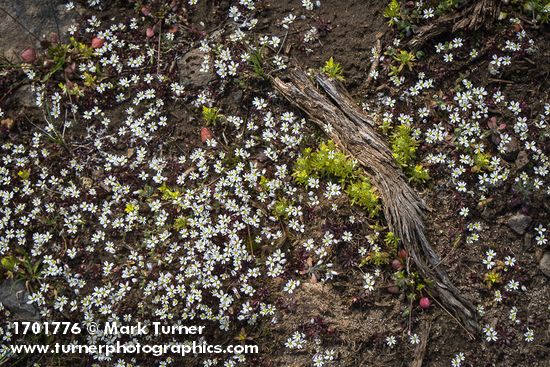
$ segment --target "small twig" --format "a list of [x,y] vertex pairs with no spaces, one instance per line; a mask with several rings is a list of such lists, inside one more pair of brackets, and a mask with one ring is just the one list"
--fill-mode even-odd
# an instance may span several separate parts
[[375,48],[375,52],[374,59],[369,72],[367,79],[361,87],[360,89],[362,93],[366,93],[373,79],[373,76],[377,68],[378,68],[381,55],[381,50],[382,50],[380,37],[383,35],[380,32],[377,36]]
[[415,350],[415,355],[414,359],[410,365],[410,367],[422,367],[423,363],[423,360],[425,356],[431,328],[431,321],[427,321],[427,325],[426,323],[421,333],[421,342],[417,346]]
[[252,240],[250,229],[249,225],[247,225],[248,240],[250,249],[251,255],[254,256],[254,252]]
[[277,55],[279,55],[287,38],[288,34],[288,30],[285,34],[285,35],[278,50],[277,51]]
[[225,131],[222,131],[222,136],[224,140],[226,146],[230,145],[229,144],[225,134]]
[[501,79],[494,78],[490,78],[489,81],[492,82],[506,84],[514,84],[514,82],[512,81]]
[[157,69],[157,75],[160,74],[161,55],[161,46],[162,28],[162,21],[161,19],[159,26],[159,37],[158,44]]
[[412,298],[410,298],[409,307],[409,312],[408,329],[409,334],[411,331],[412,320],[413,302]]
[[532,65],[536,66],[537,64],[533,61],[527,57],[522,58],[527,62],[531,64]]

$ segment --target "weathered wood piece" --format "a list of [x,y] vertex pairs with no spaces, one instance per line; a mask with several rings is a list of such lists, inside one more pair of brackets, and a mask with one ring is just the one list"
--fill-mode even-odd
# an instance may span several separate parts
[[469,1],[470,4],[464,8],[458,13],[454,13],[443,15],[423,26],[418,28],[415,32],[415,36],[405,44],[410,48],[420,48],[427,42],[437,36],[446,32],[469,31],[477,30],[489,20],[496,19],[499,14],[499,3],[495,0],[480,0],[478,1]]
[[409,253],[423,277],[432,280],[439,298],[452,314],[458,318],[467,331],[474,332],[478,330],[475,308],[451,282],[440,264],[439,257],[430,245],[424,233],[423,214],[425,203],[416,192],[408,184],[402,172],[395,163],[391,152],[382,136],[376,131],[374,121],[357,106],[341,83],[330,79],[323,74],[316,74],[316,80],[329,97],[322,93],[302,69],[297,68],[286,73],[284,81],[278,77],[273,79],[273,85],[286,99],[306,113],[311,121],[315,123],[344,151],[355,158],[363,167],[377,189],[383,202],[384,213],[390,229],[401,239],[402,245]]

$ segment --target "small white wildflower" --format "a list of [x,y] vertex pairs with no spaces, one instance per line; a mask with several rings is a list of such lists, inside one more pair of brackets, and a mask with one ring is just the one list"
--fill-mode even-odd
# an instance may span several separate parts
[[526,342],[530,342],[534,341],[534,331],[529,328],[527,328],[527,330],[524,334],[524,338]]
[[375,280],[373,275],[369,273],[365,273],[363,279],[364,279],[364,283],[363,287],[369,292],[374,290]]
[[462,363],[463,362],[465,361],[465,357],[464,353],[460,352],[461,353],[456,354],[452,360],[451,361],[451,366],[454,367],[461,367]]
[[418,335],[416,334],[411,334],[409,338],[409,343],[412,345],[416,345],[420,343],[420,339]]
[[494,328],[487,324],[483,329],[483,333],[485,334],[486,341],[491,342],[493,342],[497,340],[498,339],[497,334],[497,333],[494,329]]
[[434,17],[435,13],[433,8],[428,8],[423,10],[423,18],[425,19],[429,19]]
[[291,337],[286,340],[285,346],[290,349],[303,349],[306,342],[305,338],[305,334],[297,331],[293,333]]
[[391,335],[391,336],[386,337],[386,343],[388,347],[392,348],[396,345],[397,341],[395,337],[396,336]]
[[286,293],[292,294],[297,287],[301,284],[299,280],[290,279],[285,285],[283,291],[288,292]]

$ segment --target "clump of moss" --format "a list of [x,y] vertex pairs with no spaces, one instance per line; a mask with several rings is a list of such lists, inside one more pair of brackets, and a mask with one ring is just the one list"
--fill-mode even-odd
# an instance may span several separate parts
[[187,228],[188,224],[188,218],[185,216],[180,216],[176,218],[173,225],[173,228],[179,231],[183,230],[183,229]]
[[390,136],[390,147],[395,160],[405,172],[411,182],[420,183],[426,182],[430,178],[428,170],[420,164],[415,164],[417,156],[417,151],[420,144],[418,140],[414,138],[411,127],[404,125],[398,125]]
[[[369,251],[367,255],[363,257],[359,263],[360,267],[370,264],[378,266],[385,265],[389,264],[392,258],[392,254],[396,255],[398,246],[399,239],[393,232],[389,231],[384,236],[382,247],[377,245],[373,246],[371,251]],[[384,230],[384,228],[377,225],[371,227],[375,232],[374,237],[370,238],[369,241],[375,241],[380,239],[379,236],[380,231]]]
[[181,194],[177,189],[173,189],[169,187],[166,183],[163,183],[158,189],[162,196],[162,199],[167,200],[177,200],[181,195]]
[[488,168],[490,164],[490,155],[487,153],[482,152],[478,152],[473,155],[474,165],[473,170],[474,172],[478,172]]
[[377,266],[379,266],[386,265],[390,263],[390,255],[388,252],[384,251],[376,250],[374,250],[369,252],[369,254],[362,259],[359,265],[361,267],[365,265],[370,264]]
[[376,191],[372,185],[369,180],[364,177],[361,180],[352,182],[348,186],[346,192],[348,195],[352,204],[353,205],[357,205],[367,210],[367,212],[371,213],[371,216],[376,215],[380,210],[379,198]]
[[410,127],[405,125],[398,125],[395,130],[391,136],[391,148],[394,159],[403,167],[409,166],[411,162],[415,159],[417,150],[419,143],[412,135],[412,131]]
[[288,217],[288,211],[291,205],[290,201],[286,198],[281,198],[276,201],[272,209],[272,213],[276,218],[281,219],[287,219]]
[[333,141],[321,142],[318,149],[314,151],[310,148],[306,148],[296,162],[294,168],[293,175],[296,182],[300,184],[307,184],[310,178],[325,178],[338,180],[343,187],[353,205],[357,205],[367,210],[371,217],[375,217],[379,212],[381,208],[378,194],[367,176],[358,168],[356,162],[337,149]]
[[221,115],[218,108],[212,107],[203,106],[202,109],[202,116],[207,126],[211,126],[216,125],[216,124],[219,120],[221,116]]
[[315,152],[310,148],[304,149],[301,156],[297,160],[294,169],[294,179],[300,184],[307,184],[309,177],[330,177],[339,179],[343,183],[352,179],[356,171],[356,162],[348,157],[342,152],[337,149],[333,141],[329,141],[320,143],[319,147]]
[[395,250],[396,252],[398,245],[399,241],[399,237],[396,236],[393,232],[389,231],[390,232],[387,232],[384,239],[384,243],[387,247]]
[[409,179],[411,182],[418,183],[423,183],[429,180],[430,178],[429,171],[420,164],[416,164],[413,168],[409,170]]
[[406,66],[410,72],[413,67],[416,60],[416,55],[411,52],[404,50],[399,50],[394,56],[393,54],[393,59],[398,62],[398,66],[391,66],[391,75],[399,75]]

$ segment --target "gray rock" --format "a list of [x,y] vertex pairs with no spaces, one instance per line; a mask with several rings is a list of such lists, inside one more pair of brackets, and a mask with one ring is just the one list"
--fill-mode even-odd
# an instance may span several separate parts
[[523,150],[519,152],[515,162],[515,166],[517,170],[520,170],[527,166],[529,163],[529,157],[528,153],[524,150]]
[[239,89],[231,93],[231,98],[234,103],[236,103],[237,106],[240,106],[242,102],[243,94],[242,90]]
[[15,100],[18,105],[22,107],[32,108],[37,107],[35,97],[31,89],[30,84],[25,84],[17,89],[11,98]]
[[523,235],[532,222],[532,218],[529,216],[519,213],[514,215],[508,219],[507,224],[512,230],[518,234]]
[[180,83],[184,86],[202,87],[206,86],[217,77],[212,71],[204,72],[200,71],[201,66],[203,59],[204,53],[197,48],[190,51],[183,56],[183,58],[178,61],[178,66]]
[[40,316],[38,310],[34,304],[28,304],[29,294],[23,281],[6,280],[0,284],[0,303],[2,303],[4,307],[12,313],[15,319],[33,321],[40,320]]
[[540,270],[547,276],[550,277],[550,251],[546,251],[540,261],[539,266]]
[[503,155],[503,157],[506,161],[510,162],[514,162],[518,156],[519,153],[521,149],[521,147],[520,143],[518,139],[512,136],[510,142],[505,145],[506,152]]
[[43,36],[47,36],[52,32],[59,33],[60,39],[63,43],[68,40],[66,33],[68,29],[79,16],[83,9],[75,3],[75,9],[67,11],[65,7],[67,1],[63,0],[50,0],[46,1],[30,0],[0,0],[0,6],[18,21],[17,22],[3,12],[0,12],[0,34],[5,35],[0,38],[0,51],[5,57],[14,62],[19,61],[19,55],[25,48],[33,46],[38,48],[39,42],[30,33],[21,26],[21,24],[41,40]]

